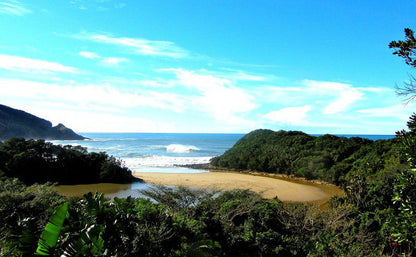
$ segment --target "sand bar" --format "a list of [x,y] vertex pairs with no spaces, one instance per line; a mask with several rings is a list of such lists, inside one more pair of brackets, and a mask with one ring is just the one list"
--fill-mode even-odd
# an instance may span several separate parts
[[188,174],[186,173],[165,173],[143,172],[137,172],[132,175],[145,180],[146,183],[173,186],[180,186],[197,188],[225,190],[240,189],[248,189],[255,192],[260,193],[263,197],[271,199],[277,196],[281,201],[297,201],[302,202],[319,201],[327,199],[332,196],[317,186],[301,184],[273,178],[239,173],[225,172],[208,172]]

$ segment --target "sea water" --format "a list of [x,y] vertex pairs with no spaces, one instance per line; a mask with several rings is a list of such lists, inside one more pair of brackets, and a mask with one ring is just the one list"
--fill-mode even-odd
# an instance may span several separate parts
[[[205,172],[201,170],[179,167],[183,165],[209,163],[210,159],[223,153],[234,145],[245,134],[214,134],[170,133],[82,133],[83,136],[90,138],[90,140],[58,141],[51,141],[56,144],[70,145],[80,145],[87,148],[88,152],[103,152],[121,159],[128,168],[134,172],[153,172],[176,173],[194,173]],[[357,136],[373,140],[382,139],[389,139],[395,137],[392,135],[338,135],[341,136],[350,137]]]
[[66,145],[79,145],[87,148],[88,152],[105,152],[108,154],[121,159],[128,168],[134,172],[153,172],[176,173],[195,173],[204,172],[201,170],[179,167],[183,165],[209,163],[210,159],[223,153],[234,145],[244,134],[193,134],[171,133],[83,133],[81,134],[91,140],[57,141],[52,141],[52,143]]
[[[89,140],[57,141],[51,141],[56,144],[67,145],[79,145],[85,147],[90,152],[104,152],[122,160],[125,166],[134,172],[189,173],[198,173],[207,171],[202,170],[180,167],[180,165],[198,164],[208,163],[211,158],[222,154],[233,146],[245,134],[187,134],[165,133],[82,133],[82,135],[89,138]],[[152,187],[151,185],[137,182],[123,185],[112,184],[66,185],[57,186],[56,188],[61,194],[69,196],[82,196],[84,193],[97,191],[105,193],[107,197],[112,198],[116,197],[123,198],[128,196],[137,197],[142,197],[141,192]],[[395,136],[389,135],[361,135],[361,137],[367,138],[372,140],[393,138]],[[358,135],[339,135],[341,136],[352,137]]]

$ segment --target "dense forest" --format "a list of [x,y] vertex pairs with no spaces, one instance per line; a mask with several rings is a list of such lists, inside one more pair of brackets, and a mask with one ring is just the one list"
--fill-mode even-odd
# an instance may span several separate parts
[[310,179],[317,179],[344,186],[353,176],[358,175],[364,176],[370,180],[375,180],[381,177],[392,177],[399,171],[408,167],[406,160],[399,155],[400,143],[397,139],[374,141],[357,137],[348,138],[329,135],[314,137],[298,131],[286,131],[256,130],[243,137],[230,149],[220,156],[211,159],[211,165],[223,168],[242,170],[250,170],[271,173],[293,175]]
[[[325,207],[309,204],[282,202],[278,199],[268,200],[252,192],[241,190],[220,192],[178,188],[154,187],[142,193],[146,198],[105,199],[104,195],[90,193],[79,198],[66,198],[57,194],[50,184],[28,186],[17,179],[4,175],[0,177],[0,256],[31,256],[35,254],[46,256],[337,256],[415,256],[416,218],[413,213],[416,208],[416,177],[414,171],[416,164],[416,115],[412,115],[408,123],[409,131],[399,131],[394,142],[399,157],[406,159],[409,168],[397,172],[380,170],[370,171],[357,167],[353,175],[344,179],[345,196],[332,198]],[[56,165],[62,160],[76,160],[78,154],[88,162],[93,159],[81,148],[55,146],[40,140],[13,139],[3,143],[0,148],[3,164],[2,169],[10,167],[29,156],[27,168],[37,166],[37,161],[45,159]],[[310,140],[316,140],[300,132],[278,132],[277,135],[289,133],[295,136],[305,136]],[[58,153],[66,148],[69,158],[58,158]],[[276,132],[260,131],[271,135]],[[364,140],[365,144],[372,145],[370,141]],[[101,154],[91,153],[96,158]],[[384,144],[391,141],[379,141]]]
[[139,180],[131,174],[129,169],[123,165],[122,161],[103,152],[97,153],[94,152],[88,153],[86,149],[80,146],[72,146],[68,145],[64,146],[52,144],[43,140],[26,140],[22,138],[13,138],[4,142],[0,142],[0,172],[9,177],[14,177],[27,184],[53,182],[60,184],[80,184],[101,183],[105,182],[112,183],[127,183]]
[[[108,200],[101,194],[87,194],[79,198],[66,198],[57,194],[49,184],[28,186],[16,178],[16,174],[34,171],[34,167],[45,167],[52,176],[51,168],[61,164],[72,165],[73,160],[89,160],[75,163],[86,169],[85,164],[97,159],[103,160],[97,167],[113,166],[117,161],[103,154],[86,154],[84,150],[71,147],[57,147],[43,141],[15,139],[1,144],[0,159],[2,174],[0,178],[0,256],[160,256],[263,256],[416,256],[416,113],[407,122],[408,130],[397,131],[395,140],[373,142],[356,138],[349,139],[326,136],[314,138],[300,132],[275,132],[264,130],[253,132],[239,142],[235,149],[214,160],[214,164],[244,169],[254,169],[266,172],[284,172],[332,181],[345,188],[345,196],[332,198],[324,209],[312,204],[293,203],[262,199],[258,194],[240,190],[221,192],[156,187],[143,192],[145,198],[132,198]],[[412,30],[406,29],[406,41],[392,42],[391,47],[400,49],[394,53],[404,57],[407,63],[415,67],[416,41]],[[416,97],[416,84],[411,80],[401,92],[410,97]],[[33,173],[28,177],[19,177],[29,184],[35,182]],[[279,143],[282,154],[278,154],[270,142]],[[233,154],[236,148],[242,155]]]
[[277,199],[267,200],[252,192],[239,190],[224,192],[214,192],[181,188],[174,189],[164,187],[152,188],[142,194],[148,198],[106,200],[102,194],[88,194],[80,198],[65,198],[57,194],[50,185],[34,185],[28,187],[17,179],[0,178],[0,256],[31,256],[35,254],[47,256],[248,256],[415,256],[416,222],[413,212],[416,206],[416,177],[413,170],[416,166],[414,150],[416,145],[416,114],[409,120],[410,131],[402,131],[398,133],[401,155],[408,157],[410,169],[400,172],[388,183],[368,183],[363,174],[358,174],[349,180],[345,196],[331,199],[326,208],[322,209],[313,204],[285,203]]

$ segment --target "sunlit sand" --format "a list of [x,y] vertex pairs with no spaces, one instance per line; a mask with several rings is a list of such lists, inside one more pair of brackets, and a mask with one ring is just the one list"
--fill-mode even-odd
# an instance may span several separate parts
[[277,196],[281,201],[297,201],[302,202],[319,201],[327,199],[332,196],[317,186],[296,183],[274,178],[239,173],[219,172],[208,172],[192,174],[180,173],[173,174],[171,173],[135,172],[133,175],[145,180],[146,183],[173,186],[180,186],[197,188],[225,190],[240,189],[247,189],[260,194],[265,198],[273,198]]

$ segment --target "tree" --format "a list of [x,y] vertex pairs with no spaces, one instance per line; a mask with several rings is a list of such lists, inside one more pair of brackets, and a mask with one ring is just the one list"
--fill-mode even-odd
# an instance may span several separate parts
[[[416,218],[415,214],[416,206],[416,114],[412,114],[407,124],[409,131],[402,130],[395,133],[402,144],[402,153],[406,158],[409,164],[409,169],[403,171],[398,175],[393,187],[393,200],[395,212],[390,218],[389,222],[391,234],[390,238],[393,250],[393,254],[400,254],[412,256],[416,246]],[[416,39],[412,30],[406,27],[405,32],[406,41],[392,41],[388,47],[397,49],[393,54],[397,55],[403,58],[408,65],[416,68]],[[405,83],[403,87],[397,89],[398,95],[407,97],[406,102],[412,101],[416,99],[416,78],[410,75],[410,81]]]
[[[415,68],[416,68],[416,39],[413,30],[409,29],[410,28],[405,28],[404,33],[405,31],[405,40],[394,41],[390,42],[389,47],[395,49],[394,55],[397,55],[405,60],[405,63]],[[404,85],[400,87],[398,85],[396,88],[396,93],[400,96],[406,97],[405,102],[407,103],[416,99],[416,79],[413,75],[409,75],[409,81],[404,83]]]

